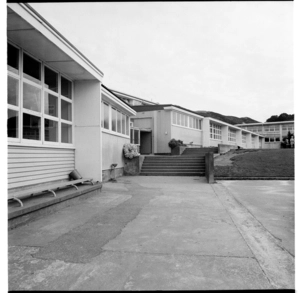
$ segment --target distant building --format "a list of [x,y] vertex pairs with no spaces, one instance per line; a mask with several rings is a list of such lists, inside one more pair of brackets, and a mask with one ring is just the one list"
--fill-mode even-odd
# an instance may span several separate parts
[[294,121],[282,121],[278,122],[271,122],[257,123],[237,124],[236,126],[261,135],[264,136],[263,142],[262,144],[262,148],[280,148],[284,137],[286,137],[289,131],[290,131],[291,134],[294,134]]
[[130,137],[132,143],[139,145],[141,154],[161,154],[170,153],[169,142],[172,138],[181,140],[190,147],[217,147],[222,146],[223,149],[234,149],[239,147],[246,148],[261,148],[263,137],[259,134],[224,122],[210,117],[204,117],[190,110],[176,105],[167,104],[161,105],[150,105],[132,106],[137,113],[135,117],[131,117],[132,123]]

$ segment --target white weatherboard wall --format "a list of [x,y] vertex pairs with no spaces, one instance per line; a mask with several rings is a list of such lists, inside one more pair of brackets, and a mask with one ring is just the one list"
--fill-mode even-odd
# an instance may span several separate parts
[[74,149],[47,148],[43,147],[8,146],[8,189],[22,188],[26,188],[27,186],[60,180],[68,180],[68,174],[75,168],[75,160]]
[[75,158],[76,168],[81,175],[86,178],[92,178],[96,181],[102,181],[101,158],[101,89],[99,81],[74,81],[74,101],[75,123],[75,147],[76,145]]

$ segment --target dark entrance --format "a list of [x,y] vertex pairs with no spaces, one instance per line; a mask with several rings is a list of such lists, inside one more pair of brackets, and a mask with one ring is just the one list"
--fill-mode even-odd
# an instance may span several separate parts
[[152,132],[150,131],[142,131],[141,129],[140,134],[140,153],[143,154],[151,154],[152,152]]

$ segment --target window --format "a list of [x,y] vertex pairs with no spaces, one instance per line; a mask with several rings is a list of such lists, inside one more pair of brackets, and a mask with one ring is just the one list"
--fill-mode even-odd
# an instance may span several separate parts
[[265,142],[269,142],[270,141],[269,137],[265,137]]
[[103,108],[103,117],[102,115],[103,122],[103,126],[105,129],[109,129],[109,105],[105,103],[102,104]]
[[110,100],[109,99],[105,94],[102,94],[102,99],[105,98],[105,102],[103,100],[101,105],[102,107],[102,111],[101,124],[102,128],[106,129],[113,132],[119,133],[125,135],[129,136],[129,116],[123,113],[110,105],[106,100]]
[[126,122],[126,117],[123,113],[122,115],[122,134],[125,134]]
[[228,132],[228,141],[232,142],[236,142],[236,131],[234,130],[229,129]]
[[140,131],[138,129],[134,129],[133,131],[134,137],[133,143],[136,144],[140,144]]
[[41,83],[41,63],[28,55],[24,53],[23,56],[23,74],[24,78],[28,79],[39,84]]
[[201,120],[191,116],[184,114],[179,113],[175,111],[173,111],[172,114],[172,122],[174,125],[183,126],[188,128],[197,129],[201,130]]
[[8,88],[7,86],[8,92],[8,96],[7,103],[13,105],[18,106],[19,104],[19,80],[14,78],[10,76],[8,76]]
[[13,72],[17,74],[19,73],[19,49],[8,43],[7,50],[7,60],[8,70]]
[[45,133],[45,140],[48,141],[54,142],[58,142],[58,122],[53,120],[47,119],[44,120],[45,125],[44,129]]
[[222,140],[222,133],[221,126],[213,123],[210,123],[210,138],[218,140]]
[[62,99],[61,102],[61,118],[65,120],[72,121],[72,104]]
[[41,140],[41,118],[37,116],[24,113],[23,114],[23,137],[24,139],[35,140]]
[[115,131],[116,133],[117,129],[117,110],[113,108],[111,108],[112,110],[112,131]]
[[117,112],[117,132],[121,133],[122,118],[122,114],[118,111]]
[[44,98],[44,113],[51,116],[58,117],[58,97],[50,94],[46,92],[45,91]]
[[72,82],[47,66],[42,62],[24,52],[22,48],[18,48],[8,42],[8,56],[7,60],[8,72],[8,88],[7,105],[8,109],[7,124],[7,136],[11,142],[50,144],[58,145],[62,143],[73,144],[72,135],[73,130],[72,115],[73,110],[72,93]]
[[246,144],[246,134],[242,133],[242,143],[245,144]]
[[31,85],[24,82],[23,85],[23,108],[38,112],[41,112],[41,89]]
[[45,74],[44,81],[45,79],[44,85],[46,88],[55,92],[58,92],[58,74],[47,67],[45,67]]
[[125,128],[126,135],[129,135],[129,121],[130,123],[129,118],[126,114],[125,116],[126,118],[126,130]]
[[61,77],[61,94],[65,97],[70,98],[68,99],[72,99],[72,85],[70,81],[63,77]]
[[19,136],[19,122],[18,111],[13,111],[15,110],[8,109],[7,129],[7,133],[8,137],[14,138],[18,138]]
[[72,141],[72,128],[70,124],[62,123],[61,122],[62,127],[61,125],[61,141],[64,143],[71,143]]

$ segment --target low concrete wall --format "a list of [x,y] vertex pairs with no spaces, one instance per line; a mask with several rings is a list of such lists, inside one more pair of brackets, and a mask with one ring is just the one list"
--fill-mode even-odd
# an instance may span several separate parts
[[218,153],[225,153],[231,150],[232,149],[236,149],[239,147],[235,145],[223,144],[218,144]]
[[208,183],[211,184],[215,182],[214,177],[214,154],[211,152],[205,154],[205,167],[206,167],[205,171],[205,175]]
[[183,152],[187,147],[185,146],[176,146],[175,148],[171,149],[171,155],[181,155]]
[[124,176],[131,176],[138,175],[140,172],[140,156],[138,156],[131,159],[125,158],[124,159]]

